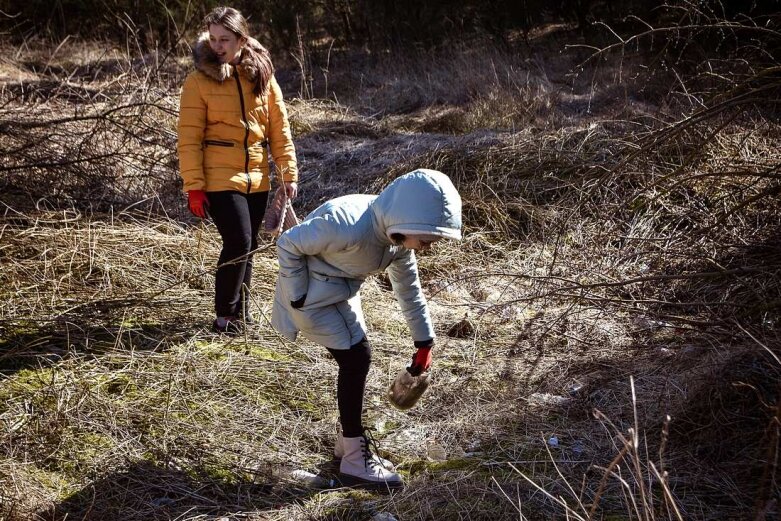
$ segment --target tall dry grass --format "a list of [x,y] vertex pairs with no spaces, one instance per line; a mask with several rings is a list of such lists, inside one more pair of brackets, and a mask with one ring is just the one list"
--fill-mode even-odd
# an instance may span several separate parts
[[[318,345],[283,341],[267,325],[276,264],[272,243],[264,242],[257,253],[251,299],[261,322],[234,340],[209,334],[211,284],[220,242],[212,225],[188,220],[177,187],[173,148],[178,60],[165,66],[119,58],[113,64],[67,63],[58,52],[43,69],[26,65],[25,50],[4,65],[19,75],[0,90],[0,148],[3,152],[0,228],[0,369],[0,519],[368,519],[388,512],[400,519],[604,519],[617,516],[644,519],[772,518],[777,512],[779,253],[777,111],[763,101],[778,87],[776,69],[754,60],[755,69],[726,79],[691,72],[662,88],[675,74],[654,70],[627,83],[618,82],[649,54],[626,58],[619,46],[598,52],[603,61],[570,79],[563,74],[587,55],[534,53],[528,60],[486,52],[379,64],[346,102],[293,100],[290,105],[302,169],[301,214],[332,195],[377,191],[396,175],[418,167],[438,168],[451,176],[464,197],[466,239],[420,256],[421,271],[438,332],[433,385],[420,407],[404,413],[388,408],[384,388],[413,351],[385,278],[371,279],[363,291],[374,356],[366,404],[367,423],[375,428],[385,455],[398,464],[409,486],[390,496],[343,489],[322,492],[290,477],[292,468],[336,475],[329,456],[335,436],[334,365]],[[356,71],[339,71],[336,63],[328,76],[333,89]]]

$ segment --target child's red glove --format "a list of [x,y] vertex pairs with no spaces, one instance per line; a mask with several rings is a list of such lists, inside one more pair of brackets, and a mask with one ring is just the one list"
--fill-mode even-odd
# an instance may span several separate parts
[[427,346],[418,348],[413,357],[411,365],[407,369],[412,376],[417,376],[429,370],[432,364],[432,357],[431,350],[434,344]]
[[207,211],[209,204],[205,191],[201,190],[188,190],[188,206],[191,213],[197,217],[203,218],[207,218]]

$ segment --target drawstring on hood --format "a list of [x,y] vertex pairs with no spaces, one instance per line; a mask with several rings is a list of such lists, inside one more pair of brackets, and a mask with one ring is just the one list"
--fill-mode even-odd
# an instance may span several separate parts
[[398,233],[407,235],[422,234],[438,236],[457,240],[461,240],[461,216],[462,202],[460,196],[448,177],[441,172],[425,169],[419,169],[399,177],[384,189],[371,205],[377,234],[389,242],[391,234]]

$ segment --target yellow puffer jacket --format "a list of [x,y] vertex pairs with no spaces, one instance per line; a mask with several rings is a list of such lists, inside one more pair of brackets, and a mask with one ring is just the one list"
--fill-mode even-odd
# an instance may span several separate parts
[[[203,33],[196,44],[193,53],[196,70],[188,75],[182,88],[178,129],[178,152],[184,191],[195,190],[216,191],[235,190],[247,193],[270,190],[268,149],[282,181],[295,182],[298,178],[295,150],[281,90],[273,75],[261,96],[256,96],[253,92],[257,72],[246,58],[236,66],[220,63],[209,46],[208,33]],[[257,41],[250,39],[248,45],[265,52]]]

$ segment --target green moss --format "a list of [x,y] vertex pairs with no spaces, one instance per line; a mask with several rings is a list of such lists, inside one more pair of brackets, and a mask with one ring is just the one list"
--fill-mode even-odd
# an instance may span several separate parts
[[453,458],[455,459],[450,459],[440,462],[435,462],[430,464],[429,469],[434,472],[441,472],[453,470],[463,470],[472,469],[480,467],[480,461],[473,458]]
[[[322,509],[322,514],[316,518],[325,521],[363,521],[370,518],[369,509],[363,508],[361,504],[354,501],[350,501],[339,505],[326,507]],[[336,493],[329,493],[329,499],[333,497]]]
[[135,382],[126,374],[117,374],[115,375],[111,375],[106,381],[102,382],[102,389],[107,393],[114,396],[137,392],[138,388]]
[[430,461],[420,460],[413,463],[409,466],[408,472],[410,476],[421,473],[432,474],[437,474],[452,471],[475,470],[485,469],[486,476],[491,476],[490,471],[480,465],[480,460],[472,458],[454,458],[443,461]]
[[376,500],[376,495],[372,491],[356,488],[352,488],[334,493],[343,497],[350,500],[358,502],[367,501],[372,501]]
[[224,344],[204,341],[197,341],[194,345],[197,351],[207,359],[217,361],[225,359],[227,355]]
[[[440,358],[442,359],[437,360],[437,364],[438,368],[443,369],[448,369],[455,370],[459,372],[464,372],[464,365],[463,361],[454,359]],[[470,368],[471,370],[465,372],[476,372],[478,369]]]
[[239,477],[229,468],[223,465],[211,464],[207,464],[199,469],[206,476],[211,479],[225,483],[235,483],[239,481]]
[[[235,462],[223,460],[219,462],[213,461],[204,462],[196,466],[187,466],[182,469],[187,476],[197,482],[202,482],[206,480],[216,481],[222,484],[232,485],[254,481],[251,473],[241,471],[237,472],[232,466]],[[146,459],[156,465],[162,463],[153,457],[146,457]]]
[[236,421],[232,417],[233,411],[220,402],[208,402],[204,400],[186,400],[182,399],[177,401],[175,405],[176,410],[171,410],[168,414],[168,419],[179,421],[186,425],[195,422],[200,425],[212,425],[215,421],[221,422],[221,417],[230,422]]
[[43,393],[42,390],[48,389],[54,384],[56,384],[61,376],[52,368],[42,368],[38,369],[21,369],[12,376],[4,380],[0,381],[0,403],[4,404],[11,401],[15,398],[26,397],[34,403],[32,404],[42,407],[46,407],[51,403],[54,398],[50,393]]
[[68,479],[66,475],[60,472],[44,469],[32,464],[24,465],[24,471],[30,479],[49,491],[55,496],[57,500],[61,501],[66,499],[78,491],[80,487],[77,483]]
[[324,419],[323,413],[327,408],[322,402],[322,397],[318,396],[313,393],[307,393],[307,396],[292,397],[280,403],[280,407],[290,410],[296,410],[304,412],[316,420]]
[[56,451],[45,460],[48,469],[77,479],[90,470],[96,468],[96,461],[102,458],[104,454],[116,446],[115,440],[111,437],[100,433],[90,432],[79,432],[71,430],[70,432],[63,432],[59,437],[60,443]]
[[265,348],[264,347],[250,344],[249,355],[263,360],[285,362],[292,362],[293,358],[276,350]]
[[38,369],[23,369],[19,371],[11,378],[7,381],[9,385],[19,390],[38,390],[47,387],[56,381],[57,376],[53,368],[42,368]]
[[295,360],[287,354],[274,349],[270,349],[261,345],[255,344],[234,343],[227,346],[223,343],[212,343],[200,341],[195,344],[197,349],[210,360],[220,361],[226,358],[229,353],[249,355],[262,360],[284,362],[290,362]]
[[120,323],[119,326],[124,329],[133,329],[154,327],[156,328],[161,327],[162,323],[160,320],[151,320],[148,318],[129,316],[125,316]]
[[5,338],[22,337],[29,335],[35,335],[40,333],[39,324],[33,321],[18,321],[5,327]]
[[383,432],[389,432],[397,430],[402,428],[405,424],[404,425],[401,421],[391,420],[390,419],[385,421]]

